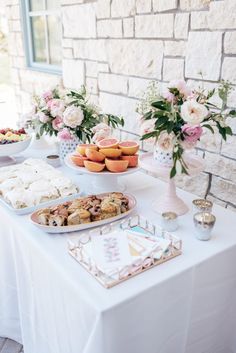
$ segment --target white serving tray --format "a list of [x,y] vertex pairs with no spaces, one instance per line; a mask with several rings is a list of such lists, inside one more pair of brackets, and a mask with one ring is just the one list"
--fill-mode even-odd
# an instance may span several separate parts
[[[59,233],[65,233],[79,231],[101,226],[109,223],[113,223],[129,215],[133,212],[136,207],[137,202],[134,196],[124,193],[124,196],[128,197],[129,201],[129,205],[130,209],[126,212],[121,214],[114,217],[110,217],[110,218],[99,221],[98,221],[82,224],[70,226],[48,226],[42,225],[37,222],[37,212],[34,212],[30,217],[32,223],[40,229],[48,233],[58,234]],[[57,204],[60,204],[64,202],[62,202],[57,202]]]
[[81,196],[81,192],[79,192],[68,196],[59,198],[45,202],[39,204],[35,206],[17,209],[13,207],[9,204],[1,197],[0,198],[0,203],[2,204],[11,211],[18,215],[23,215],[28,214],[34,212],[39,209],[44,208],[46,208],[55,204],[63,203],[75,199],[73,198],[77,198]]

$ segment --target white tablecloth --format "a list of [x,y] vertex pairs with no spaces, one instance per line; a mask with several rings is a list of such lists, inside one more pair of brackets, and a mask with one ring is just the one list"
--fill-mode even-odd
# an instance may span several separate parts
[[[236,215],[214,204],[214,213],[217,218],[212,240],[208,242],[197,241],[193,234],[192,212],[180,218],[180,228],[175,234],[183,239],[183,255],[152,269],[109,290],[105,289],[67,254],[66,235],[51,235],[44,233],[29,223],[28,216],[16,216],[0,205],[1,224],[0,229],[0,335],[15,339],[23,343],[25,353],[193,353],[232,353],[236,351]],[[165,184],[142,173],[124,177],[129,192],[135,195],[138,201],[138,212],[154,222],[158,222],[158,217],[151,209],[151,201],[163,191]],[[77,176],[82,188],[88,191],[90,186],[85,177]],[[184,192],[180,192],[190,206],[194,196]]]

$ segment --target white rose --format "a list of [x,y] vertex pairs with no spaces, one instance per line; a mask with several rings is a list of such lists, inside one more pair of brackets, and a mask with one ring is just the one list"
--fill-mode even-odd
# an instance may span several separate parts
[[207,117],[208,113],[208,109],[203,105],[194,100],[189,100],[184,103],[181,108],[181,115],[184,121],[190,125],[198,125]]
[[66,126],[73,128],[75,128],[78,126],[80,126],[84,118],[84,115],[82,110],[81,107],[77,107],[73,105],[71,105],[66,108],[63,114],[63,120]]
[[167,151],[165,152],[172,151],[175,143],[175,134],[171,132],[172,133],[167,133],[166,131],[162,131],[159,136],[158,139],[157,143],[159,148],[162,150]]

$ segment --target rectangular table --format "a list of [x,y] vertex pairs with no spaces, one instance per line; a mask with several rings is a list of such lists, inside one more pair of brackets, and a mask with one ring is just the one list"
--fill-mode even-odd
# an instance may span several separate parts
[[[212,240],[208,242],[202,242],[195,239],[191,212],[179,218],[180,227],[176,233],[183,241],[183,255],[145,272],[111,289],[105,289],[73,259],[67,254],[67,235],[52,235],[44,233],[30,223],[27,216],[17,216],[0,206],[1,225],[0,230],[0,336],[6,336],[23,343],[25,353],[190,353],[236,353],[236,218],[235,214],[214,204],[214,213],[217,219]],[[157,224],[158,216],[152,211],[151,201],[163,192],[166,184],[138,171],[137,174],[124,177],[128,191],[136,197],[138,202],[137,212]],[[83,176],[77,176],[82,189],[88,191],[90,187]],[[181,195],[190,207],[194,195],[181,191]]]

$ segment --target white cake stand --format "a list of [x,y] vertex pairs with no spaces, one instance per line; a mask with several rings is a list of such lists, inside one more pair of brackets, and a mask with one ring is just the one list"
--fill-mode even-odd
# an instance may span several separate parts
[[[168,180],[168,187],[166,193],[158,197],[153,203],[154,211],[160,214],[164,212],[174,212],[178,215],[182,215],[188,212],[189,208],[188,207],[181,198],[177,195],[176,190],[175,182],[174,178],[170,178],[170,167],[165,167],[160,165],[155,161],[153,157],[153,153],[144,153],[139,159],[141,168],[157,176],[164,178]],[[185,157],[185,161],[188,167],[188,172],[190,176],[195,176],[199,174],[204,168],[204,164],[202,158],[196,155],[188,155]]]
[[89,172],[86,168],[77,166],[72,162],[70,158],[70,154],[64,158],[65,165],[71,169],[75,172],[79,174],[85,174],[88,178],[88,184],[91,185],[90,191],[94,193],[108,192],[117,191],[126,191],[126,185],[120,181],[120,177],[137,172],[141,167],[129,168],[124,172],[118,173],[113,173],[106,170],[101,172]]

